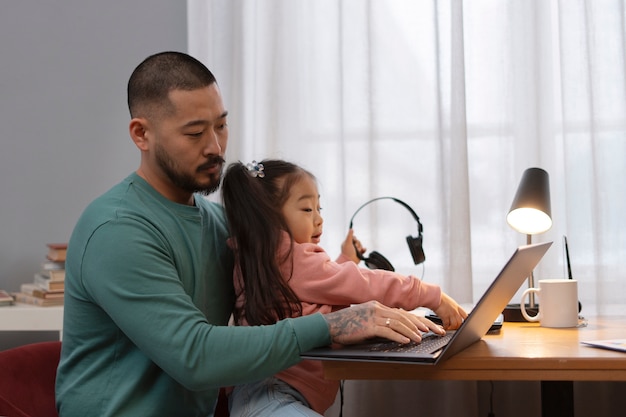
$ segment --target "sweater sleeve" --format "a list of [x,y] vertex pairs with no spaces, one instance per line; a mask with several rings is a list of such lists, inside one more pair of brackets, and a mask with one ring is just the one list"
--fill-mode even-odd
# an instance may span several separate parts
[[338,258],[334,261],[339,264],[347,262],[352,262],[352,261],[349,257],[342,253],[337,257]]
[[290,284],[300,299],[304,302],[315,304],[347,305],[376,300],[386,305],[411,310],[421,306],[433,309],[439,307],[441,300],[441,290],[438,285],[427,283],[414,276],[407,276],[386,270],[372,270],[360,267],[353,262],[333,262],[320,246],[313,244],[296,244],[294,248],[294,268],[290,280]]
[[[101,227],[90,240],[84,253],[85,262],[82,276],[90,279],[82,281],[85,289],[103,310],[102,323],[92,322],[94,337],[105,343],[119,343],[120,337],[113,333],[107,334],[108,318],[114,322],[121,335],[126,335],[144,354],[181,384],[194,391],[216,386],[231,385],[263,378],[300,361],[300,352],[330,343],[327,322],[320,314],[296,319],[284,320],[272,326],[232,327],[212,325],[194,304],[182,286],[179,275],[163,248],[154,242],[159,240],[146,234],[139,223],[122,219],[116,226],[108,225]],[[138,248],[132,252],[120,248]],[[120,227],[126,232],[120,234]]]

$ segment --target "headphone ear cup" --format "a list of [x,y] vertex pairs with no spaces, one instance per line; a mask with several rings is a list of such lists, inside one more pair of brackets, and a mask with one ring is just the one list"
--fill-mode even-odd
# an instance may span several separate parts
[[378,252],[374,251],[370,253],[369,257],[364,259],[366,266],[371,269],[379,269],[391,271],[395,271],[395,270],[391,263],[381,254]]
[[423,240],[422,236],[415,237],[411,236],[407,236],[406,240],[413,259],[416,266],[417,265],[425,261],[425,256],[422,245],[422,240]]

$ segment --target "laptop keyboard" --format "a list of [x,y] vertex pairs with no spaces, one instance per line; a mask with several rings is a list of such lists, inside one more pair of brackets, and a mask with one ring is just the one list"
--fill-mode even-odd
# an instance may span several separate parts
[[371,346],[369,350],[372,352],[395,352],[406,353],[431,354],[436,352],[447,345],[454,334],[454,332],[448,332],[443,337],[430,332],[422,335],[422,342],[420,343],[411,342],[407,344],[402,344],[391,341],[377,343]]

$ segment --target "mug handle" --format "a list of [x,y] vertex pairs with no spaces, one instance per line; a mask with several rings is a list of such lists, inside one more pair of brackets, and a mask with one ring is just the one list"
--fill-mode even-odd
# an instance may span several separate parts
[[535,292],[537,295],[540,291],[541,290],[538,288],[527,288],[523,293],[521,299],[520,308],[522,316],[528,321],[531,322],[536,322],[540,320],[540,313],[539,310],[535,316],[530,316],[527,312],[525,308],[525,299],[530,292]]

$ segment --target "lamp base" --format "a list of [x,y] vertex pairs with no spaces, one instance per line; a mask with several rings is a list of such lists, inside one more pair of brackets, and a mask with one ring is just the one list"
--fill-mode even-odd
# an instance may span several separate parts
[[[522,316],[520,304],[508,304],[503,311],[504,321],[507,322],[527,322],[527,320]],[[525,310],[529,315],[533,316],[537,315],[539,309],[539,305],[537,304],[532,308],[527,304],[525,304]]]

